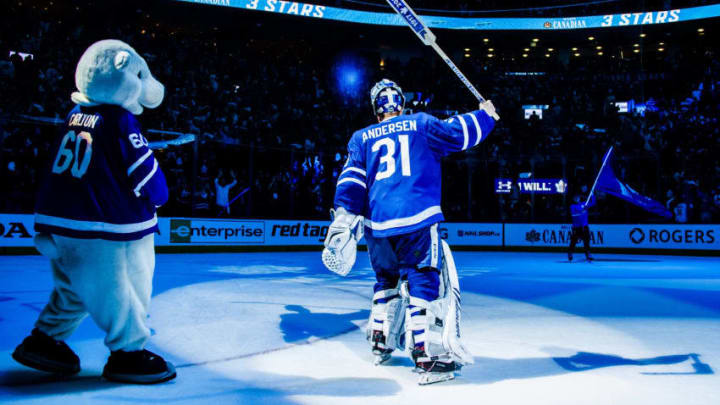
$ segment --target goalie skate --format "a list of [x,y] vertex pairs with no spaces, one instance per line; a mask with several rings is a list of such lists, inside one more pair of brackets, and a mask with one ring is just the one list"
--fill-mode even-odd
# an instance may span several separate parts
[[418,378],[418,385],[427,385],[440,382],[449,381],[455,379],[455,372],[431,372],[421,371]]
[[373,364],[376,366],[378,366],[384,363],[389,360],[392,356],[390,352],[387,353],[375,354],[375,356]]
[[456,377],[456,372],[462,368],[462,365],[447,358],[443,359],[431,358],[421,349],[416,349],[410,354],[416,364],[415,372],[418,372],[418,385],[425,385],[452,380]]

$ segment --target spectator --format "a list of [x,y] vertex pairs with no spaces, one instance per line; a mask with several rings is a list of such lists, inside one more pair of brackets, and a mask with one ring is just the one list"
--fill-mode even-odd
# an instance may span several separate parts
[[219,210],[218,212],[218,216],[226,215],[230,215],[231,211],[229,197],[229,192],[237,183],[235,174],[233,170],[230,171],[231,182],[223,184],[221,184],[221,180],[225,181],[222,170],[220,170],[218,176],[214,180],[216,191],[216,205]]

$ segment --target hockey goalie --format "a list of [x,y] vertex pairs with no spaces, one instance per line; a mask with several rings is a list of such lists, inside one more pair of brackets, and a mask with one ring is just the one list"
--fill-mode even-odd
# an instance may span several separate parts
[[393,82],[384,78],[371,89],[371,104],[378,123],[355,132],[348,143],[348,159],[337,181],[334,215],[325,243],[322,260],[330,270],[342,275],[349,273],[355,260],[357,241],[365,235],[371,264],[376,275],[371,313],[367,329],[367,337],[378,365],[388,360],[394,350],[407,348],[419,373],[419,385],[455,379],[456,370],[474,360],[459,340],[460,296],[457,274],[449,246],[438,238],[437,225],[444,219],[441,209],[441,158],[449,153],[467,150],[479,144],[493,130],[495,110],[490,100],[482,103],[479,110],[455,116],[443,121],[425,113],[403,115],[404,97],[401,88]]

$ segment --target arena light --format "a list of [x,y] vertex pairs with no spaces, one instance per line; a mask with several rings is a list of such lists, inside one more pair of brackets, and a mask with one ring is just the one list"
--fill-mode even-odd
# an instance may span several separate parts
[[467,53],[463,56],[465,56],[465,58],[470,58],[471,56],[471,55]]
[[483,42],[488,43],[489,41],[489,39],[487,38],[483,38]]
[[660,42],[659,44],[660,46],[664,46],[666,44],[664,42]]
[[571,48],[572,51],[576,51],[579,49],[576,47]]
[[465,53],[466,52],[469,52],[470,50],[470,48],[464,48]]
[[490,52],[487,56],[489,57],[487,58],[492,58],[495,56],[491,53]]
[[596,46],[597,51],[598,50],[601,50],[602,48],[602,46],[598,46],[600,45]]
[[490,52],[493,52],[494,50],[494,48],[488,48],[489,53]]
[[546,55],[545,53],[545,57],[548,58],[551,56],[548,52]]
[[601,51],[596,53],[598,54],[596,55],[600,56],[603,56],[604,53]]
[[[356,54],[348,52],[341,54],[336,57],[332,66],[331,71],[333,78],[335,90],[344,97],[356,99],[364,95],[364,90],[367,86],[368,76],[368,71],[365,60]],[[381,58],[381,67],[384,62]]]
[[633,44],[633,47],[637,48],[637,47],[641,46],[640,45],[636,43],[637,44]]
[[580,53],[576,53],[578,52],[574,53],[575,58],[576,57],[579,57],[580,55]]
[[533,37],[532,42],[539,42],[539,39],[538,38],[534,38]]
[[591,36],[590,37],[589,35],[588,40],[591,41],[595,40],[595,37]]
[[641,33],[639,36],[642,38],[645,38],[646,36],[646,34],[645,33]]
[[663,52],[664,50],[665,49],[661,47],[659,48],[658,49],[659,52]]
[[554,48],[548,48],[548,52],[553,52],[554,50]]
[[698,28],[697,31],[701,33],[704,32],[704,28]]
[[529,54],[525,53],[521,55],[523,56],[522,57],[526,58],[529,56],[527,55]]
[[641,51],[638,49],[634,49],[633,51],[634,53],[638,53]]
[[524,48],[524,51],[527,52],[531,49],[528,48]]

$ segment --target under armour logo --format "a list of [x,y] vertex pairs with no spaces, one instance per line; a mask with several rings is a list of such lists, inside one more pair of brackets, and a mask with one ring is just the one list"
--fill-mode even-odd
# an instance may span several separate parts
[[510,193],[512,190],[512,184],[513,184],[512,180],[508,180],[504,181],[500,179],[498,179],[496,183],[496,193]]

